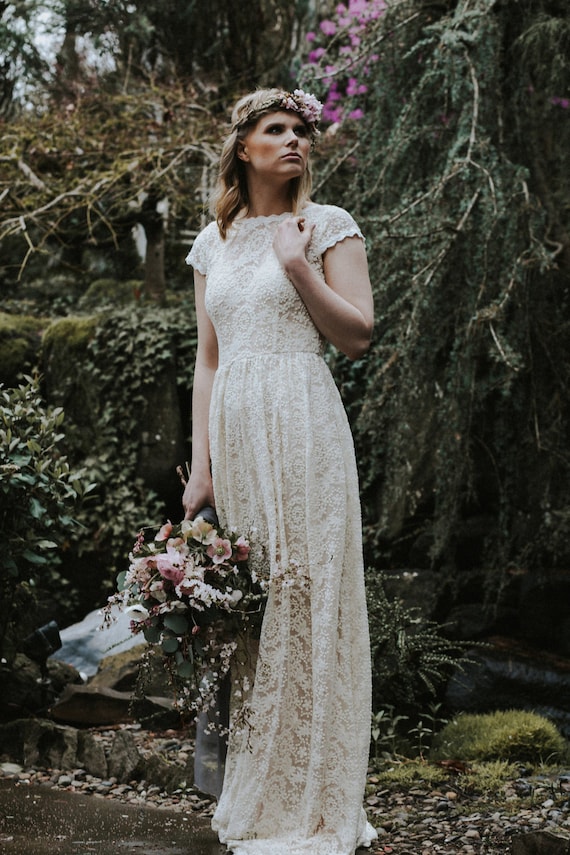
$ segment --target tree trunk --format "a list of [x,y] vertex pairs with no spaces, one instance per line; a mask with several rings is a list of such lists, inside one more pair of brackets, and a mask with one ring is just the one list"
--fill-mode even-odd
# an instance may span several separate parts
[[157,303],[164,303],[166,288],[164,265],[165,237],[164,217],[157,208],[158,200],[157,195],[150,195],[143,204],[142,209],[141,222],[145,232],[146,242],[145,262],[144,293],[146,298]]

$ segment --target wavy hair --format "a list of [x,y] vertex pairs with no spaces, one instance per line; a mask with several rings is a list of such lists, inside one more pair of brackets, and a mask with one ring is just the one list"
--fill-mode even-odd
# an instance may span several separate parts
[[[231,115],[232,127],[230,133],[224,143],[220,159],[217,184],[212,199],[212,208],[222,239],[226,238],[227,232],[240,211],[248,208],[250,200],[248,195],[245,166],[238,156],[239,144],[262,116],[279,110],[288,109],[283,105],[290,94],[276,88],[258,90],[243,97],[236,103]],[[302,176],[291,179],[290,192],[293,213],[297,214],[309,199],[312,182],[310,167],[308,163]],[[315,122],[310,122],[301,116],[307,125],[313,140],[318,133]]]

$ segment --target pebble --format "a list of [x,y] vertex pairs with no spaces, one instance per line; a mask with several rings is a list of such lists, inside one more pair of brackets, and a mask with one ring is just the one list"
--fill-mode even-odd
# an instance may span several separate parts
[[[499,794],[463,792],[460,776],[455,776],[439,789],[432,789],[421,781],[404,791],[381,785],[378,775],[371,769],[368,776],[366,806],[370,822],[378,829],[378,838],[369,851],[373,855],[501,855],[510,851],[512,838],[517,834],[542,829],[570,831],[570,774],[567,770],[556,778],[532,776],[507,782]],[[115,778],[99,779],[83,769],[65,770],[32,768],[26,769],[15,763],[0,763],[0,778],[10,778],[21,784],[35,784],[89,794],[93,798],[114,800],[139,807],[150,806],[210,818],[215,808],[215,801],[189,787],[170,793],[163,792],[154,782],[133,780],[120,782]],[[143,731],[139,726],[127,725],[142,756],[157,754],[169,762],[185,767],[193,752],[193,744],[186,733]],[[91,734],[108,751],[117,730],[92,729]]]

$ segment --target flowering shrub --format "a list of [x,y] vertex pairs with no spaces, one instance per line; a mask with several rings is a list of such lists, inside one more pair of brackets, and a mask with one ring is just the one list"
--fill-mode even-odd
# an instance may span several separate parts
[[[361,119],[364,115],[364,97],[368,91],[366,80],[370,72],[370,65],[378,60],[378,55],[370,49],[370,34],[375,23],[383,14],[386,8],[386,0],[349,0],[336,6],[335,17],[320,21],[318,32],[311,31],[306,35],[311,48],[308,53],[305,74],[310,78],[321,79],[325,89],[322,119],[337,124],[345,119]],[[363,51],[365,34],[368,47]]]
[[148,541],[142,529],[131,551],[129,568],[118,576],[118,592],[110,597],[104,611],[106,622],[110,621],[112,608],[117,605],[132,617],[130,628],[133,634],[142,634],[148,643],[159,648],[164,656],[174,684],[182,683],[183,689],[177,701],[179,708],[201,711],[213,701],[222,679],[229,672],[239,633],[258,628],[264,605],[263,587],[248,567],[249,541],[234,531],[225,532],[200,516],[193,520],[185,520],[175,526],[169,521]]

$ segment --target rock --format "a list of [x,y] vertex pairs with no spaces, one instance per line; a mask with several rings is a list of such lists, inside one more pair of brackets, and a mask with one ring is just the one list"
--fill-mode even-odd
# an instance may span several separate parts
[[134,702],[132,692],[120,692],[103,687],[86,685],[87,686],[68,686],[57,702],[49,710],[50,716],[56,721],[87,726],[93,726],[133,722],[133,721],[152,722],[154,726],[172,727],[177,725],[179,717],[170,699],[150,696]]
[[108,759],[107,772],[108,776],[117,780],[125,783],[129,781],[134,777],[141,760],[141,757],[131,734],[123,730],[118,730],[112,743]]
[[154,754],[143,760],[139,767],[139,775],[142,780],[148,781],[169,793],[179,789],[187,789],[192,787],[193,781],[192,767],[190,761],[184,769],[168,762],[156,754]]
[[148,649],[147,645],[138,645],[122,652],[115,653],[103,659],[100,664],[97,672],[89,681],[89,685],[93,687],[109,688],[121,692],[128,692],[135,693],[139,686],[144,686],[144,691],[147,695],[167,698],[173,696],[162,654],[152,655],[146,655]]
[[438,574],[428,570],[406,570],[404,571],[391,571],[385,573],[385,589],[389,599],[401,600],[407,608],[418,609],[424,618],[432,619],[437,605],[438,589]]
[[12,664],[0,665],[0,679],[2,687],[0,698],[0,721],[8,721],[31,715],[42,715],[64,687],[71,683],[81,683],[81,677],[73,667],[57,663],[48,662],[47,674],[43,674],[39,664],[33,661],[21,653],[17,653]]
[[489,649],[476,648],[468,653],[470,662],[457,668],[448,682],[446,693],[446,701],[451,711],[481,712],[512,709],[531,710],[552,721],[566,738],[570,737],[570,660],[506,638],[496,636],[488,639]]
[[531,832],[513,837],[512,850],[512,855],[570,855],[570,836],[560,831],[554,831],[547,830]]
[[570,655],[570,622],[568,610],[568,601],[570,597],[570,570],[560,570],[543,577],[531,573],[523,579],[519,604],[519,616],[520,624],[526,638],[564,655]]
[[102,628],[103,618],[100,610],[90,612],[83,620],[60,631],[62,647],[53,655],[53,659],[73,665],[81,673],[85,680],[96,673],[102,660],[107,656],[140,646],[142,651],[140,636],[133,635],[130,631],[130,617],[115,607],[112,611],[113,622]]
[[99,742],[88,732],[82,731],[78,731],[78,759],[81,763],[81,766],[91,775],[98,778],[105,778],[108,773],[106,754],[103,745]]

